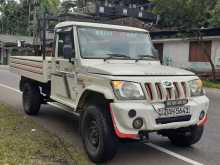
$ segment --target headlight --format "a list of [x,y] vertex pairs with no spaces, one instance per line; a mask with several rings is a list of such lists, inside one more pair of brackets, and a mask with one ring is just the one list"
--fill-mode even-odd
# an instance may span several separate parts
[[201,96],[204,95],[203,85],[201,80],[199,79],[195,79],[197,80],[193,80],[188,82],[189,84],[190,89],[191,93],[192,98],[193,97],[197,96]]
[[124,81],[112,81],[112,86],[115,94],[117,98],[117,99],[122,100],[144,100],[145,98],[145,96],[142,89],[140,84],[139,83]]

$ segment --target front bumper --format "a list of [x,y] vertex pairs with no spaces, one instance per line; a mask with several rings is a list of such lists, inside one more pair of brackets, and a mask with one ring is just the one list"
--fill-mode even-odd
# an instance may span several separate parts
[[[117,102],[119,103],[114,102],[110,104],[110,108],[116,135],[120,138],[140,139],[139,132],[142,131],[152,132],[156,131],[170,129],[176,129],[190,126],[195,125],[201,123],[199,119],[200,113],[203,111],[207,114],[208,109],[209,105],[209,99],[205,96],[199,96],[201,97],[190,98],[188,104],[185,106],[189,106],[191,110],[191,117],[189,121],[173,122],[165,124],[157,124],[156,119],[158,119],[160,115],[156,112],[155,107],[159,106],[161,107],[165,105],[161,103],[148,104],[148,103],[125,102]],[[140,117],[143,119],[144,123],[141,129],[134,129],[132,124],[134,119],[138,117]],[[136,111],[136,115],[133,119],[128,116],[128,111],[132,109]],[[203,120],[207,119],[205,118],[201,120]]]

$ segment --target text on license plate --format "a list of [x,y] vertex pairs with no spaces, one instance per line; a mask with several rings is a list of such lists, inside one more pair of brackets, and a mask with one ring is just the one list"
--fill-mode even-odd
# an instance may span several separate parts
[[160,116],[161,117],[173,117],[178,116],[189,115],[190,113],[190,108],[189,106],[186,106],[182,107],[174,107],[164,108],[160,108],[159,107],[158,112]]

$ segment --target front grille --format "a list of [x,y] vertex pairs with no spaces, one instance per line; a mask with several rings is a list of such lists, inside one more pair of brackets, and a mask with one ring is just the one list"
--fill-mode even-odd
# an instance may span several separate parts
[[188,115],[184,116],[172,117],[164,118],[160,118],[156,119],[156,124],[166,124],[176,122],[180,122],[189,121],[191,119],[191,115]]
[[170,82],[170,84],[171,85],[167,86],[160,82],[156,82],[152,83],[153,82],[147,82],[146,84],[145,82],[145,87],[148,99],[148,100],[152,101],[156,101],[173,100],[184,99],[188,97],[189,97],[189,89],[186,82]]

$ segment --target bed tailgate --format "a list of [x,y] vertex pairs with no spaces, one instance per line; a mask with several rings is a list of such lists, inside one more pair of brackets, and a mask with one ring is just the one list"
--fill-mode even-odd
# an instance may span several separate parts
[[49,81],[50,79],[51,72],[52,68],[51,57],[46,57],[45,61],[44,59],[43,61],[42,57],[32,56],[11,56],[10,59],[10,70],[20,75],[37,81],[45,83]]

